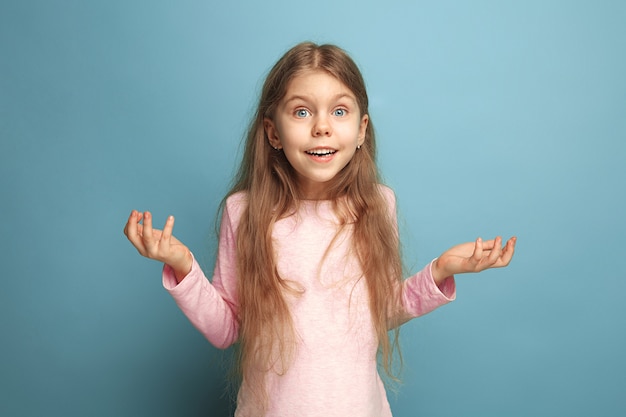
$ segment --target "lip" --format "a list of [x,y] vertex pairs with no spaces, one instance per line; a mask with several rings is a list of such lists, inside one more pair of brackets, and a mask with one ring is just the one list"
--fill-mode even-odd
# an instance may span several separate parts
[[330,147],[317,147],[305,150],[305,153],[310,154],[333,154],[337,152],[337,149]]
[[329,161],[334,158],[335,154],[338,152],[336,149],[329,147],[314,147],[316,148],[309,149],[304,152],[308,157],[314,161],[321,162],[325,162]]

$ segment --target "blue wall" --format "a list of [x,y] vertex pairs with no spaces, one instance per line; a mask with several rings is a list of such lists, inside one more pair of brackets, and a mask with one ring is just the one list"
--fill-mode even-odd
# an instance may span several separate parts
[[241,138],[264,73],[287,48],[302,40],[337,43],[350,51],[363,70],[372,100],[371,114],[380,138],[380,166],[399,197],[407,259],[415,270],[454,243],[499,234],[519,236],[517,257],[508,269],[458,277],[458,302],[405,325],[402,338],[405,357],[404,386],[391,400],[396,416],[600,416],[626,414],[626,303],[625,222],[626,174],[626,3],[619,1],[517,1],[261,2],[143,1],[1,1],[0,5],[0,254],[3,280],[0,295],[0,416],[226,416],[224,356],[196,334],[160,285],[160,265],[140,258],[121,233],[130,209],[151,209],[160,225],[168,214],[177,215],[177,236],[192,248],[208,272],[213,264],[215,211],[235,167]]

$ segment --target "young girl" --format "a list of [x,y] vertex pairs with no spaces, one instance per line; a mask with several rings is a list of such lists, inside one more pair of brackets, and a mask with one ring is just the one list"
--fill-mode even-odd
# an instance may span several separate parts
[[215,347],[224,348],[238,342],[241,379],[235,416],[392,416],[376,361],[389,373],[399,325],[455,299],[454,275],[508,265],[514,253],[515,237],[502,246],[501,238],[458,245],[447,251],[415,275],[403,281],[393,192],[381,184],[375,162],[375,139],[363,77],[351,58],[337,46],[302,43],[289,50],[273,67],[264,84],[257,112],[250,126],[243,159],[235,184],[223,202],[218,254],[211,284],[206,278],[188,248],[172,236],[174,218],[170,215],[162,231],[153,229],[151,214],[132,211],[124,232],[142,256],[164,262],[163,283],[190,321]]

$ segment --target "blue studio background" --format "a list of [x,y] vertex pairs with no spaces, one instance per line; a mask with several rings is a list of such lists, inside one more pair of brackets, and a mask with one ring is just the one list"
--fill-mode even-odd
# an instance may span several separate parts
[[398,196],[406,258],[414,271],[455,243],[498,234],[519,236],[516,258],[509,268],[458,278],[458,301],[403,327],[402,338],[405,366],[403,387],[389,398],[396,416],[609,416],[626,415],[626,320],[625,206],[626,147],[626,3],[621,1],[318,1],[312,2],[106,1],[0,1],[0,264],[3,270],[0,297],[0,416],[227,416],[231,408],[223,393],[228,375],[224,354],[210,346],[189,324],[160,285],[160,264],[140,258],[121,232],[131,208],[152,210],[160,226],[168,214],[177,215],[176,235],[194,250],[207,273],[212,270],[215,212],[237,164],[241,140],[265,73],[284,51],[301,40],[336,43],[348,50],[363,70],[369,89],[372,119],[379,135],[381,169]]

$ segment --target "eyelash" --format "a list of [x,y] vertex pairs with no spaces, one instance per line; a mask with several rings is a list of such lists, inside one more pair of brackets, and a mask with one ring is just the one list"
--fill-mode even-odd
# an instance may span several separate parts
[[[311,114],[309,110],[303,108],[299,108],[294,111],[294,114],[296,117],[303,118]],[[338,108],[334,110],[333,110],[332,114],[339,117],[343,117],[348,113],[347,109],[343,108]],[[305,112],[307,113],[304,115],[300,113]],[[341,114],[337,114],[337,112],[341,112]]]
[[[310,114],[310,113],[307,109],[299,108],[301,109],[296,109],[294,113],[296,117],[303,118]],[[308,114],[304,115],[300,114],[303,112],[305,112]]]

